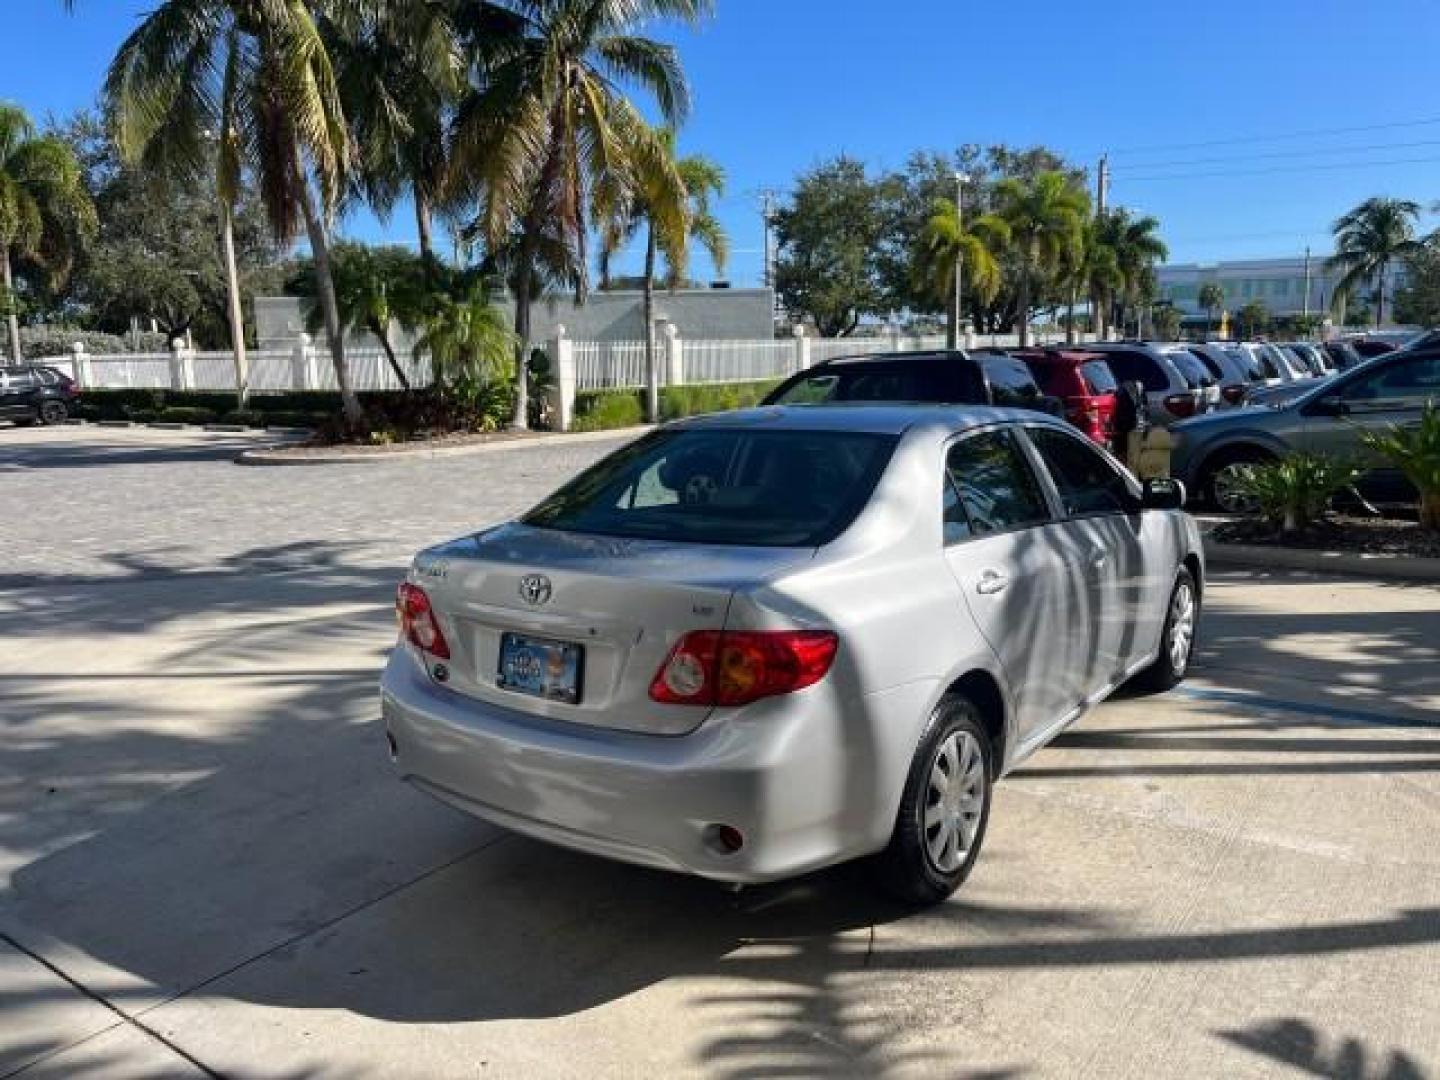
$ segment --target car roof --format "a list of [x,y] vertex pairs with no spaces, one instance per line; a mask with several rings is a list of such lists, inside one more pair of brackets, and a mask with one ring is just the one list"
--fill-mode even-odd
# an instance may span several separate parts
[[933,362],[938,361],[966,361],[972,359],[971,355],[963,350],[931,350],[890,352],[846,355],[830,358],[813,367],[817,368],[875,363],[884,364],[911,361]]
[[710,430],[763,428],[771,430],[854,432],[897,435],[920,428],[962,431],[999,423],[1031,422],[1064,428],[1064,424],[1054,417],[1033,410],[933,403],[842,403],[817,405],[787,405],[763,406],[687,418],[666,426],[671,428]]

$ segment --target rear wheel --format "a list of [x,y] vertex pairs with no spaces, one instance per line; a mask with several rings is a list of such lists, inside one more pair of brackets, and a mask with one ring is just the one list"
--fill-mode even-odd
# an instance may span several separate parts
[[964,882],[978,857],[987,827],[993,784],[993,744],[981,724],[978,711],[969,700],[959,695],[947,695],[935,708],[913,759],[890,844],[875,860],[879,882],[886,891],[909,903],[932,904],[944,900]]
[[1160,653],[1154,662],[1134,678],[1133,685],[1139,690],[1155,693],[1168,691],[1180,683],[1188,672],[1194,648],[1199,614],[1200,602],[1195,580],[1188,568],[1181,566],[1171,593],[1161,638]]
[[1252,512],[1257,508],[1254,499],[1245,492],[1243,483],[1244,473],[1251,466],[1268,463],[1274,460],[1273,456],[1257,448],[1244,447],[1222,452],[1207,464],[1202,474],[1200,486],[1203,499],[1209,507],[1229,513],[1243,514]]
[[56,399],[45,399],[40,404],[37,411],[40,422],[47,425],[57,425],[64,424],[68,418],[69,412],[67,405],[63,401]]

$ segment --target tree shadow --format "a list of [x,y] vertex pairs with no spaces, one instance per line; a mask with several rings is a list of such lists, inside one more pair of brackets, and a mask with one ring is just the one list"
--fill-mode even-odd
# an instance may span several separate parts
[[1309,1075],[1327,1080],[1423,1080],[1430,1075],[1414,1058],[1400,1050],[1369,1050],[1361,1040],[1353,1038],[1340,1039],[1332,1048],[1325,1047],[1322,1035],[1310,1024],[1297,1018],[1282,1018],[1247,1029],[1219,1031],[1219,1037],[1235,1045]]

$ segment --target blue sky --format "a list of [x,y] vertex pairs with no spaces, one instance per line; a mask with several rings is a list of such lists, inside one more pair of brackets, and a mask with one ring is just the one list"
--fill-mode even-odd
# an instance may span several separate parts
[[[785,191],[799,171],[843,150],[880,168],[900,165],[912,150],[972,143],[1047,144],[1086,164],[1108,149],[1114,167],[1113,201],[1158,215],[1175,262],[1287,254],[1328,248],[1330,221],[1372,193],[1440,200],[1440,94],[1432,71],[1440,32],[1437,0],[1222,0],[1172,6],[1147,0],[981,4],[926,0],[878,4],[844,0],[717,0],[717,16],[699,30],[659,31],[679,43],[694,86],[695,111],[680,140],[685,151],[707,153],[726,167],[730,186],[720,210],[735,249],[729,276],[740,285],[760,278],[762,237],[755,192],[765,187]],[[18,101],[37,115],[66,112],[91,102],[114,48],[149,3],[126,0],[78,0],[76,15],[64,15],[61,0],[6,0],[0,35],[0,98]],[[387,224],[356,216],[343,227],[361,238],[414,241],[412,220],[403,211]]]

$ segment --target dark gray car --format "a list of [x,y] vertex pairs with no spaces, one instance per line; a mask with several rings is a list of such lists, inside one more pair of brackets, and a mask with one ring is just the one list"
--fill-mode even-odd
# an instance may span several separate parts
[[1413,503],[1418,496],[1403,476],[1366,452],[1360,433],[1418,423],[1427,400],[1440,404],[1440,349],[1391,353],[1323,381],[1293,400],[1272,408],[1244,408],[1194,419],[1172,426],[1172,474],[1186,483],[1187,489],[1209,504],[1225,510],[1244,509],[1244,500],[1235,484],[1241,466],[1305,452],[1365,460],[1372,466],[1361,484],[1362,495],[1378,503]]

